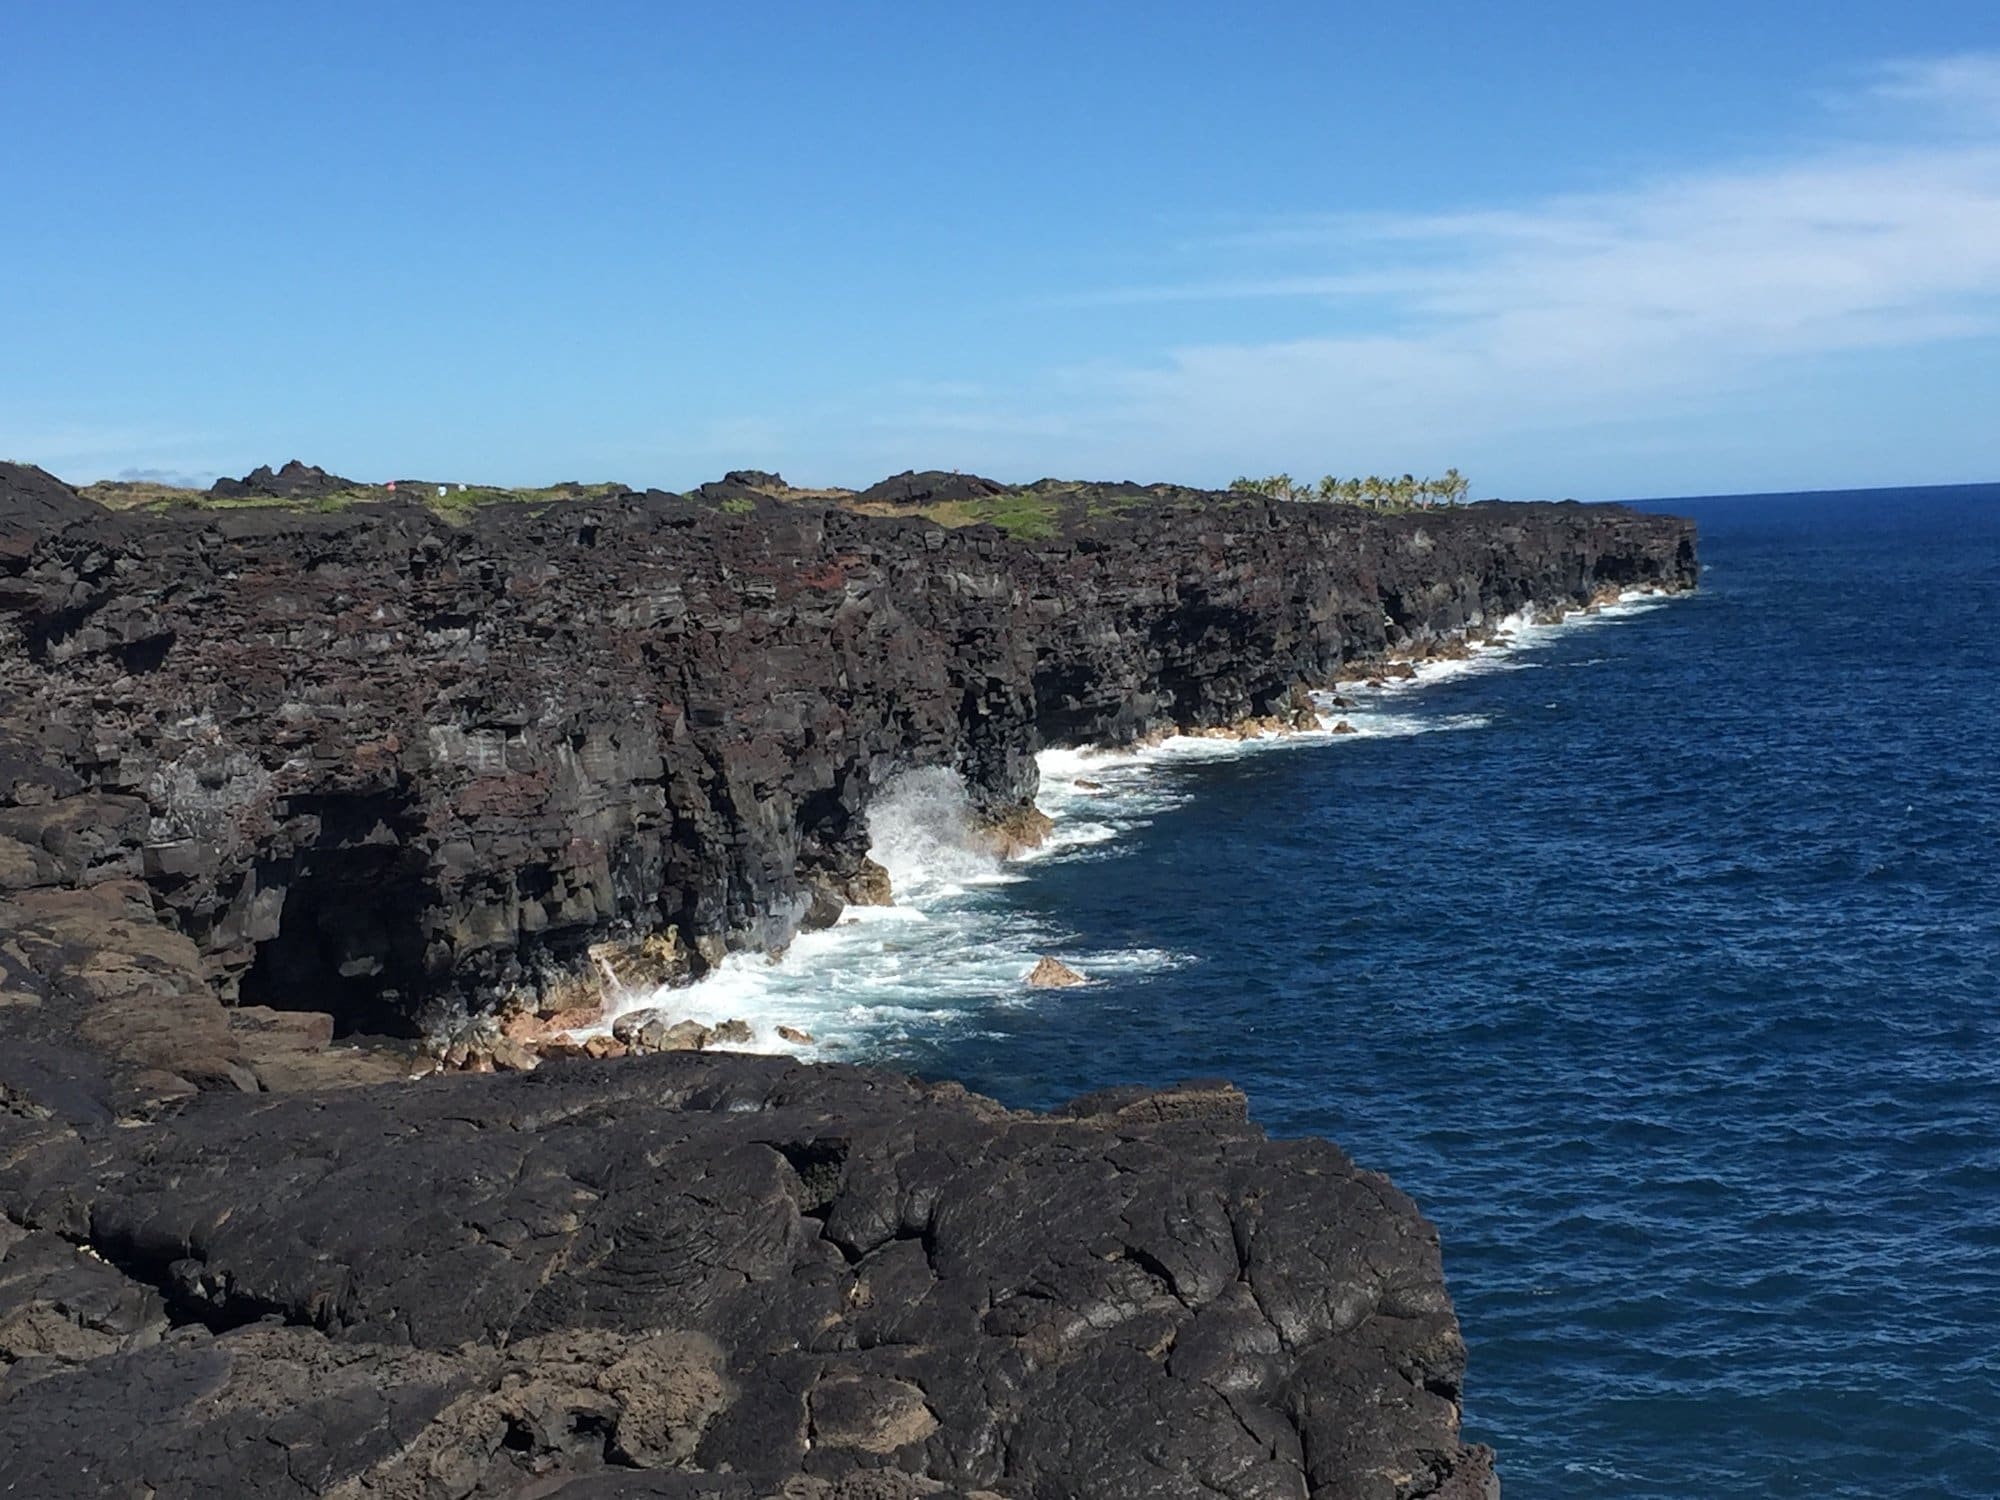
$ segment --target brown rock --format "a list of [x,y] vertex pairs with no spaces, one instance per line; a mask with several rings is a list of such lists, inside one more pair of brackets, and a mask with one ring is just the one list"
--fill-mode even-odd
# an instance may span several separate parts
[[776,1033],[781,1039],[795,1044],[804,1045],[812,1044],[815,1039],[811,1033],[786,1025],[779,1025],[776,1029]]
[[514,1042],[532,1042],[541,1040],[550,1028],[539,1015],[526,1011],[518,1011],[506,1017],[501,1024],[501,1037]]
[[1086,977],[1053,957],[1043,956],[1026,978],[1026,983],[1034,987],[1071,987],[1087,983]]
[[809,1393],[809,1411],[815,1443],[828,1448],[855,1448],[872,1454],[887,1454],[928,1437],[940,1426],[921,1389],[901,1380],[871,1376],[843,1376],[822,1382]]
[[533,1071],[538,1062],[535,1050],[521,1041],[503,1036],[492,1043],[486,1054],[498,1071],[519,1072]]
[[1359,732],[1347,720],[1343,719],[1336,722],[1330,729],[1329,733],[1339,735],[1351,735]]
[[1053,829],[1053,820],[1030,802],[989,821],[977,831],[978,837],[996,856],[1004,860],[1018,857],[1024,851],[1040,847]]
[[612,1025],[612,1036],[622,1042],[630,1043],[648,1027],[657,1025],[662,1031],[673,1023],[667,1012],[658,1008],[646,1008],[630,1012],[617,1018]]
[[869,906],[888,906],[893,904],[893,895],[889,873],[884,867],[871,859],[864,858],[860,870],[846,883],[847,904]]
[[750,1044],[754,1038],[753,1030],[746,1021],[739,1019],[728,1019],[709,1030],[705,1045],[712,1046],[723,1044],[742,1046]]

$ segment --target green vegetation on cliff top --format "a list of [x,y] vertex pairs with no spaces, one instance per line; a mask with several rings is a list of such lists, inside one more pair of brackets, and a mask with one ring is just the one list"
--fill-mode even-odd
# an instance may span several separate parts
[[[1101,484],[1045,479],[1028,485],[954,497],[875,500],[854,490],[798,488],[771,474],[746,483],[736,477],[692,491],[686,498],[735,516],[754,512],[760,502],[837,504],[862,513],[921,517],[951,528],[988,523],[1019,539],[1043,540],[1141,506],[1211,503],[1228,494],[1307,502],[1355,504],[1392,510],[1464,497],[1464,480],[1452,469],[1442,481],[1324,480],[1312,487],[1281,475],[1264,480],[1238,479],[1226,493],[1172,485]],[[393,492],[385,485],[344,484],[309,495],[229,494],[142,481],[104,481],[82,487],[78,493],[115,511],[222,510],[276,508],[311,512],[340,512],[355,505],[396,499],[415,500],[447,520],[462,523],[482,508],[497,505],[545,506],[580,501],[605,500],[632,492],[619,483],[566,483],[540,487],[440,484],[433,481],[398,481]]]

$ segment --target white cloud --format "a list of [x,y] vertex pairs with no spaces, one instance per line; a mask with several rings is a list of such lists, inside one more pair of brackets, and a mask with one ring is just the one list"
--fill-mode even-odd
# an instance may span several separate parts
[[1252,462],[1406,468],[1449,462],[1484,443],[1538,431],[1576,431],[1712,401],[1813,358],[2000,334],[2000,55],[1897,63],[1850,100],[1870,119],[1872,142],[1836,142],[1784,159],[1725,166],[1607,192],[1504,207],[1402,216],[1336,216],[1270,225],[1212,247],[1229,268],[1211,281],[1084,294],[1081,303],[1178,305],[1264,303],[1257,326],[1269,327],[1272,307],[1297,306],[1295,337],[1182,345],[1142,367],[1105,365],[1065,373],[1060,401],[1081,462],[1145,452],[1158,470]]
[[2000,53],[1970,53],[1950,57],[1902,61],[1885,66],[1869,92],[1871,98],[1895,104],[1922,108],[1948,118],[1955,117],[1976,127],[2000,125]]

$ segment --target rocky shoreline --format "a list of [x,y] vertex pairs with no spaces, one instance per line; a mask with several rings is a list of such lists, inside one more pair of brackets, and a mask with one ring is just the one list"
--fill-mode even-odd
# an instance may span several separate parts
[[1610,590],[1693,586],[1692,527],[1616,509],[1528,505],[1394,516],[1233,496],[1124,507],[1038,540],[731,492],[725,502],[633,491],[443,518],[412,504],[113,516],[37,470],[0,465],[0,1484],[36,1494],[743,1496],[1488,1495],[1491,1457],[1457,1437],[1462,1348],[1429,1227],[1400,1193],[1320,1142],[1266,1142],[1225,1084],[1095,1097],[1048,1117],[866,1070],[692,1051],[623,1060],[578,1055],[512,1076],[450,1075],[410,1086],[422,1042],[476,1016],[562,1018],[598,988],[695,976],[733,949],[773,949],[883,891],[865,856],[868,798],[903,769],[953,769],[1000,847],[1034,839],[1037,750],[1298,720],[1300,690],[1444,651],[1518,610],[1585,608]]

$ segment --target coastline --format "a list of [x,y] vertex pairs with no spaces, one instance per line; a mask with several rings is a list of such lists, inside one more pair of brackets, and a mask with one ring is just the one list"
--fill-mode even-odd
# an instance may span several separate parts
[[[1037,1003],[1027,976],[1044,957],[1072,966],[1083,979],[1171,971],[1201,958],[1157,949],[1091,951],[1064,944],[1059,914],[1025,926],[980,905],[979,892],[1030,881],[1035,864],[1107,850],[1168,807],[1149,772],[1173,764],[1336,745],[1347,741],[1484,728],[1482,717],[1429,718],[1406,711],[1412,696],[1443,682],[1518,665],[1567,630],[1628,620],[1690,591],[1644,585],[1560,611],[1534,607],[1376,658],[1351,662],[1333,682],[1311,689],[1315,722],[1308,728],[1267,716],[1193,732],[1157,733],[1130,745],[1048,746],[1039,752],[1036,809],[1051,821],[1044,842],[998,857],[981,846],[972,809],[961,791],[934,782],[923,806],[896,808],[891,848],[871,847],[870,856],[889,869],[893,902],[847,906],[831,927],[799,936],[781,955],[734,954],[705,976],[653,987],[611,988],[596,1017],[577,1037],[606,1037],[625,1018],[657,1012],[669,1025],[688,1020],[704,1028],[747,1027],[750,1035],[705,1041],[707,1050],[780,1054],[806,1061],[869,1061],[883,1044],[943,1026],[976,1025],[982,1009]],[[914,983],[896,970],[922,971]],[[1108,773],[1117,785],[1092,785]]]
[[[1464,1351],[1433,1228],[1404,1195],[1324,1141],[1268,1141],[1231,1084],[1097,1090],[1040,1114],[870,1068],[716,1050],[562,1061],[509,1069],[468,1039],[457,1069],[410,1083],[415,1036],[441,1008],[573,1001],[579,973],[731,972],[858,931],[944,932],[1003,871],[979,825],[1021,841],[1063,828],[1030,806],[1046,743],[1107,742],[1143,757],[1185,753],[1154,730],[1266,722],[1360,657],[1380,657],[1620,584],[1693,579],[1691,524],[1568,506],[1393,517],[1234,498],[1120,513],[1088,532],[1044,540],[776,504],[722,512],[676,497],[622,496],[447,522],[417,507],[104,518],[44,474],[27,509],[0,504],[0,768],[0,1033],[0,1425],[45,1494],[129,1484],[252,1492],[301,1465],[355,1491],[789,1497],[1156,1493],[1162,1469],[1178,1488],[1267,1495],[1406,1472],[1437,1500],[1491,1497],[1493,1454],[1460,1436]],[[815,928],[896,881],[898,837],[939,894],[937,913],[871,905],[857,925]],[[1312,740],[1200,738],[1211,754]],[[917,964],[905,984],[934,1013],[940,990]]]

